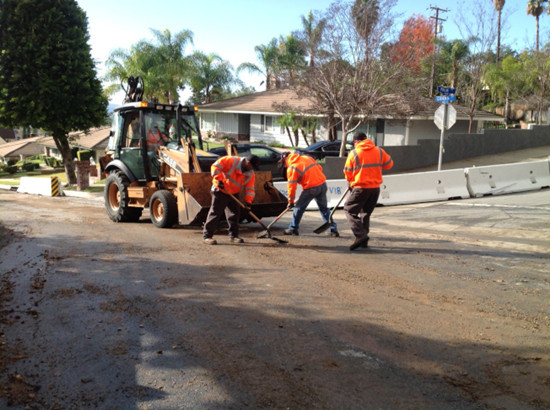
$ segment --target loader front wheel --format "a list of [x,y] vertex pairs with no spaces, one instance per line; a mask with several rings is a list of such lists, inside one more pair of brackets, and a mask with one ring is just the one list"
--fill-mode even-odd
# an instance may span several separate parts
[[129,197],[128,193],[129,179],[120,171],[114,171],[109,174],[106,180],[104,193],[105,205],[107,213],[110,219],[115,222],[134,222],[138,221],[142,213],[142,208],[130,207],[129,204]]
[[178,214],[176,197],[169,190],[157,190],[152,196],[150,200],[150,207],[151,221],[156,227],[163,228],[171,228],[177,221]]

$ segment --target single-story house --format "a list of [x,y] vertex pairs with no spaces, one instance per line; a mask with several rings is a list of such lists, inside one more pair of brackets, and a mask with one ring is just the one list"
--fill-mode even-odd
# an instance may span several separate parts
[[[266,91],[201,105],[199,109],[201,131],[205,136],[232,137],[240,141],[289,144],[289,137],[284,128],[277,124],[277,120],[285,114],[280,107],[291,109],[296,113],[310,113],[314,106],[311,100],[300,96],[292,89]],[[440,139],[441,132],[434,122],[435,112],[442,105],[434,100],[426,98],[420,102],[416,101],[415,106],[421,108],[408,108],[409,114],[395,117],[381,115],[369,124],[361,127],[377,145],[388,146],[416,145],[419,140]],[[456,123],[446,134],[468,132],[469,118],[465,107],[453,103],[456,113]],[[484,128],[486,122],[499,123],[504,121],[503,117],[490,113],[477,110],[475,114],[472,132],[477,132]],[[324,140],[328,138],[328,132],[326,125],[322,123],[316,132],[317,140]],[[305,142],[301,137],[299,146],[305,146]],[[341,127],[338,131],[338,138],[342,138]]]
[[[90,129],[87,133],[80,131],[69,133],[69,143],[72,148],[77,148],[80,150],[90,150],[94,152],[93,158],[95,162],[103,155],[109,139],[111,127],[109,126],[105,126],[101,127]],[[58,150],[52,137],[44,137],[38,142],[44,147],[43,151],[46,155],[61,159],[61,155]]]
[[43,148],[38,142],[44,137],[31,137],[33,138],[28,138],[5,143],[0,145],[0,157],[6,162],[10,160],[20,161],[29,156],[38,155],[43,153]]

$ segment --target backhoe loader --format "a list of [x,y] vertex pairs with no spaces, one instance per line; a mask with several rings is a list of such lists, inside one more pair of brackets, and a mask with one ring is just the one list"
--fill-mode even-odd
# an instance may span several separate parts
[[[167,228],[176,225],[203,225],[211,203],[211,186],[210,165],[217,159],[216,155],[203,151],[203,143],[196,115],[197,108],[193,106],[142,101],[143,91],[143,82],[140,77],[129,77],[124,103],[114,110],[112,128],[106,155],[102,160],[106,176],[104,195],[106,211],[110,219],[115,222],[134,222],[139,220],[145,208],[149,208],[152,223],[159,228]],[[259,217],[276,216],[287,207],[287,199],[271,183],[272,177],[270,172],[256,172],[255,197],[251,210]],[[193,140],[197,141],[198,151]]]

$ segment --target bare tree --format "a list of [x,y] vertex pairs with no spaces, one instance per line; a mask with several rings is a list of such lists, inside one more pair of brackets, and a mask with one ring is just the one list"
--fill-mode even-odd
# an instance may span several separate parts
[[338,120],[342,125],[342,144],[339,155],[344,156],[346,136],[360,126],[379,115],[392,115],[400,113],[401,99],[391,97],[392,93],[405,91],[401,85],[404,74],[402,65],[393,64],[389,58],[382,58],[383,44],[387,43],[394,34],[391,10],[395,4],[394,0],[357,0],[352,2],[339,1],[332,4],[326,12],[327,21],[321,46],[324,52],[318,59],[318,63],[306,70],[299,92],[308,96],[316,102],[316,111],[323,114],[329,118],[329,128]]
[[487,2],[475,2],[470,9],[459,9],[457,25],[463,39],[465,38],[469,48],[469,52],[465,59],[464,66],[464,71],[458,79],[458,86],[457,93],[467,106],[469,118],[469,133],[471,133],[476,110],[483,92],[484,82],[484,68],[491,60],[491,49],[495,41],[497,28],[495,20],[492,16],[495,10],[490,8]]

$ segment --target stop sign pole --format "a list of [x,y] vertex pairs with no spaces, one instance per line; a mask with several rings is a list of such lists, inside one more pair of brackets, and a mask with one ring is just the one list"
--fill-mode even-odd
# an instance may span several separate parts
[[445,130],[451,128],[456,121],[456,110],[451,105],[449,109],[449,102],[454,101],[456,98],[454,88],[444,87],[438,87],[438,91],[441,95],[435,97],[435,102],[440,102],[443,104],[435,111],[434,120],[435,124],[441,129],[438,164],[438,171],[441,171],[442,162],[442,158],[444,150],[444,142]]

